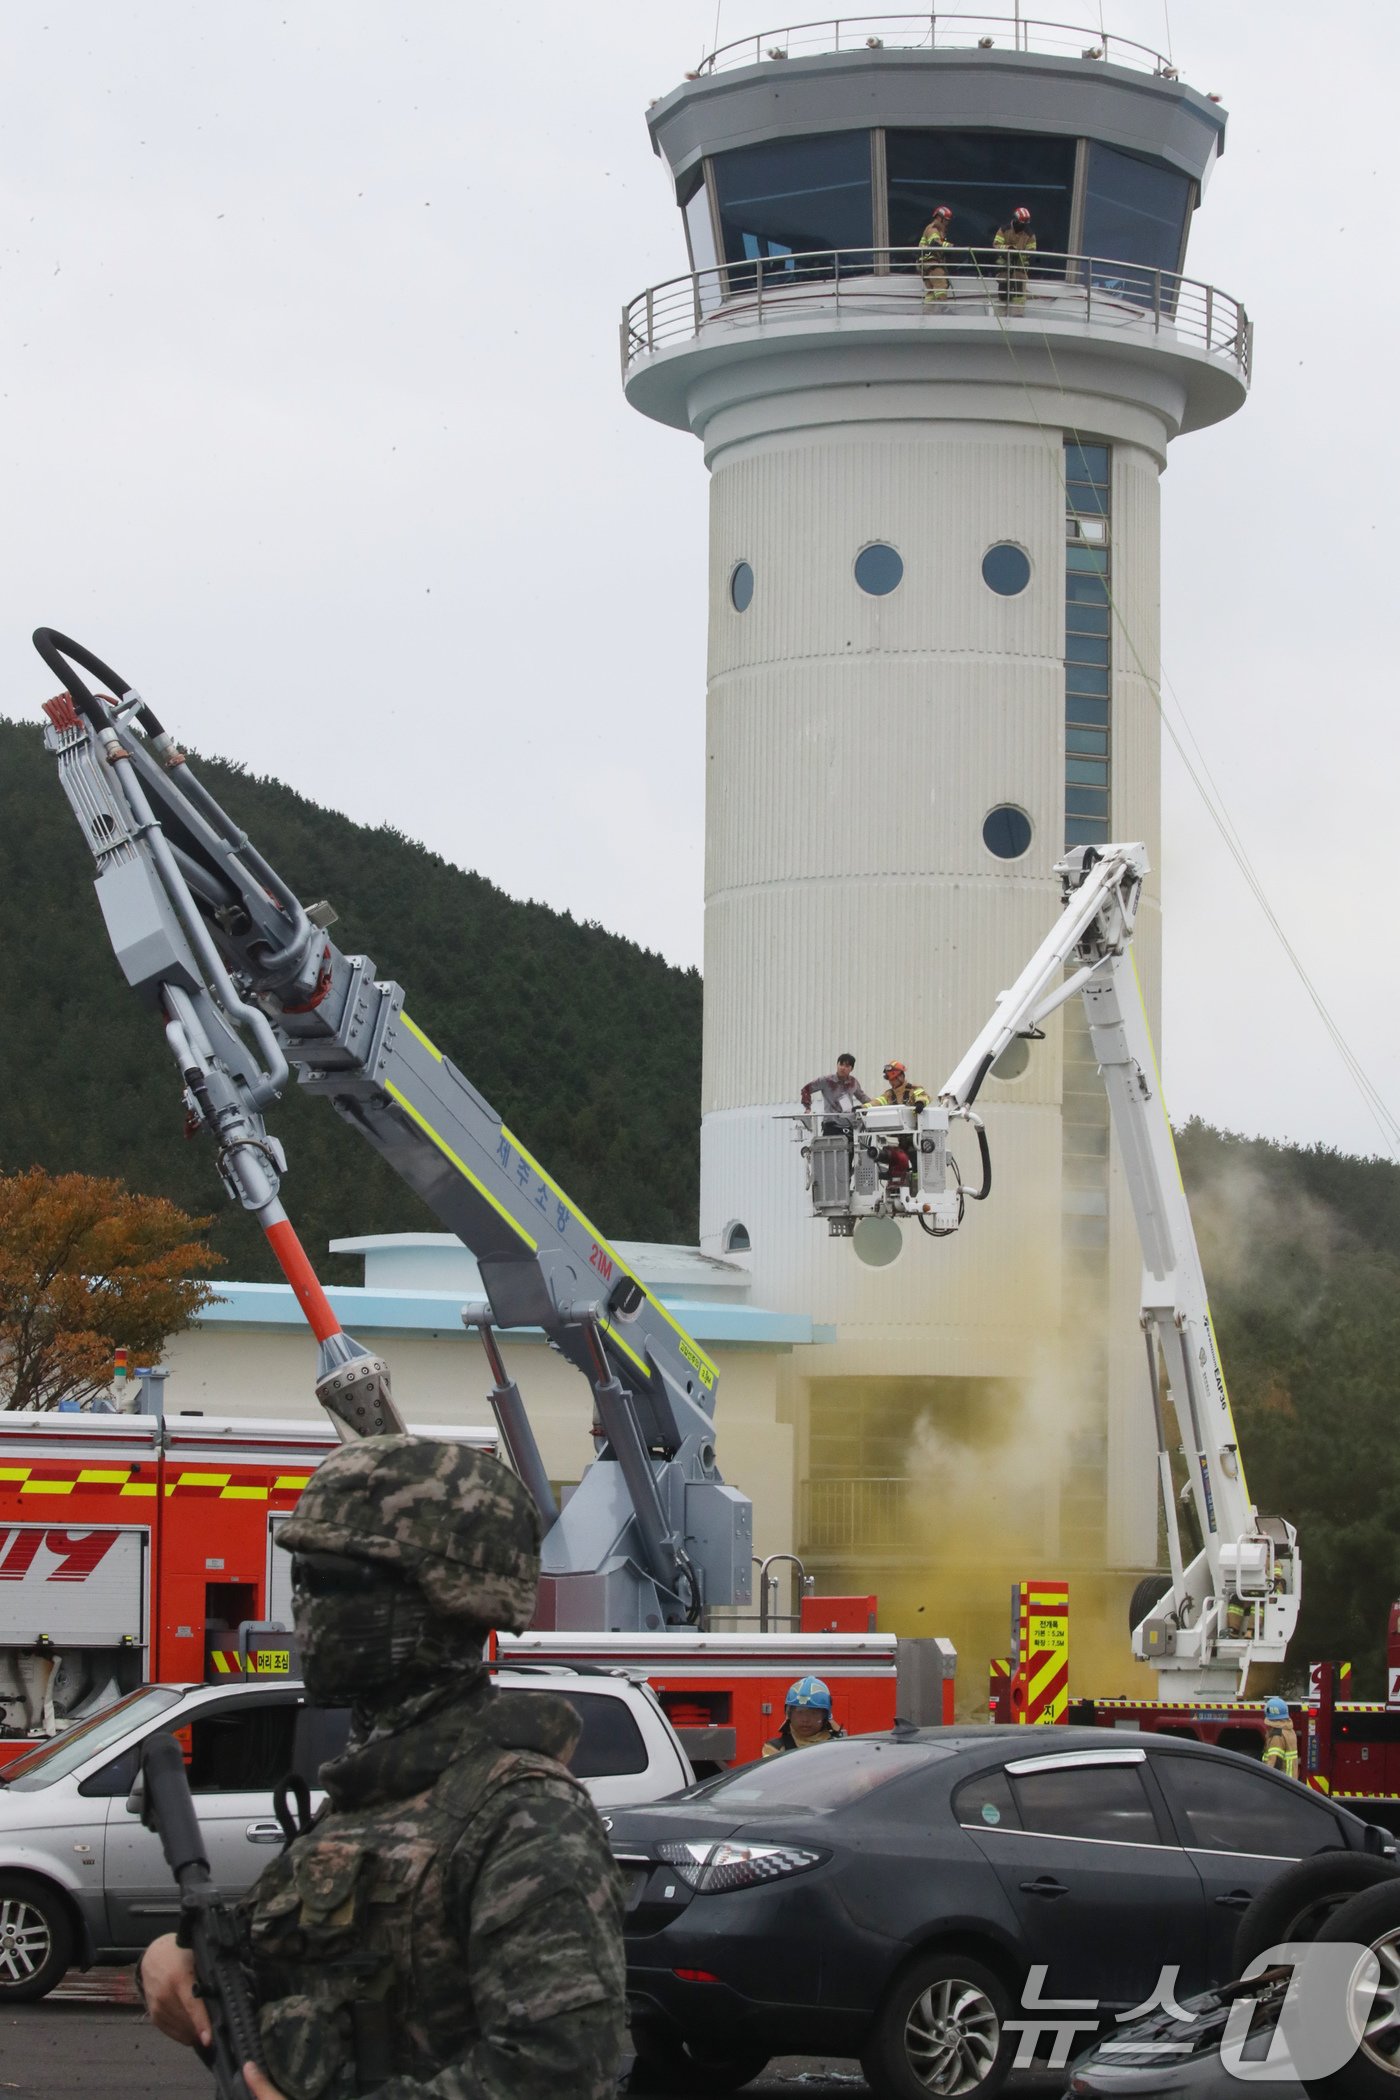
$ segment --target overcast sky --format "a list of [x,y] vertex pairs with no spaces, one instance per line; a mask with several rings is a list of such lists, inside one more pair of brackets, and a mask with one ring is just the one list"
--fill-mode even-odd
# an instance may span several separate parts
[[[392,824],[505,887],[599,921],[689,965],[701,958],[706,479],[698,445],[627,410],[617,376],[617,320],[625,297],[686,267],[682,233],[643,115],[714,40],[716,0],[532,0],[532,5],[189,0],[11,0],[5,10],[0,291],[3,529],[0,712],[31,718],[51,684],[26,640],[40,621],[73,631],[131,677],[179,734],[366,821]],[[1113,0],[1107,25],[1172,52],[1186,79],[1226,101],[1230,137],[1194,230],[1187,270],[1243,298],[1257,322],[1257,381],[1247,409],[1221,428],[1178,441],[1164,485],[1164,671],[1282,920],[1380,1091],[1400,1111],[1394,876],[1397,413],[1393,390],[1400,234],[1381,143],[1393,133],[1400,11],[1357,1],[1169,0]],[[1170,749],[1165,764],[1165,1071],[1172,1108],[1242,1129],[1374,1151],[1383,1142]],[[771,25],[780,8],[720,0],[720,40]],[[1045,13],[1097,23],[1099,8],[1060,3]]]

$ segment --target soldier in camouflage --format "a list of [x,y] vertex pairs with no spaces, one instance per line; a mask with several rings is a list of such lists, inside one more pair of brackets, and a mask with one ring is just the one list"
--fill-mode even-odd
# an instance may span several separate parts
[[[258,2100],[550,2100],[602,2100],[613,2092],[626,2032],[619,1886],[601,1826],[585,1788],[564,1768],[579,1731],[572,1707],[545,1694],[496,1693],[480,1653],[487,1629],[519,1630],[530,1622],[538,1573],[538,1519],[518,1478],[494,1459],[449,1442],[385,1435],[345,1446],[321,1464],[278,1540],[293,1553],[294,1617],[309,1696],[319,1705],[353,1707],[347,1751],[321,1770],[329,1799],[312,1826],[267,1869],[240,1906],[268,2073],[244,2074]],[[169,1934],[144,1955],[139,1977],[153,2021],[172,2038],[192,2044],[209,2036],[189,1957]]]

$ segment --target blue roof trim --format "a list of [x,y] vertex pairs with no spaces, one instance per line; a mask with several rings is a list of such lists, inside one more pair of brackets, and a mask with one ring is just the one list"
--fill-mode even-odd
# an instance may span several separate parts
[[[752,1306],[671,1299],[663,1302],[697,1342],[782,1348],[835,1341],[836,1329],[814,1322],[808,1315],[783,1313]],[[346,1328],[353,1334],[411,1332],[466,1334],[460,1323],[461,1297],[459,1293],[405,1290],[387,1291],[355,1286],[330,1286],[326,1294]],[[282,1284],[219,1281],[219,1300],[203,1308],[195,1317],[196,1326],[271,1327],[303,1326],[304,1318],[290,1288]],[[540,1335],[539,1329],[514,1330],[512,1339],[528,1339]]]

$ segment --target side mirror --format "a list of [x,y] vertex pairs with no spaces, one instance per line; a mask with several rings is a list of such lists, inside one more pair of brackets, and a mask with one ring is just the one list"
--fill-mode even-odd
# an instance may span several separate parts
[[145,1781],[144,1772],[139,1769],[124,1803],[126,1813],[143,1819],[145,1806]]

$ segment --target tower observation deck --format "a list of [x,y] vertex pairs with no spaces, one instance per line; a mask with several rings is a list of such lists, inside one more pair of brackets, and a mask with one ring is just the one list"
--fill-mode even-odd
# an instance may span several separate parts
[[[716,52],[647,115],[683,216],[690,269],[627,302],[620,337],[626,397],[649,418],[699,436],[712,475],[701,1241],[713,1252],[747,1248],[760,1297],[838,1325],[816,1378],[793,1372],[807,1554],[856,1575],[886,1559],[882,1591],[927,1548],[940,1571],[940,1601],[957,1579],[906,1463],[911,1447],[935,1451],[992,1512],[965,1553],[969,1599],[1006,1554],[1126,1575],[1156,1559],[1154,1443],[1137,1314],[1140,1256],[1086,1034],[1067,1008],[1034,1058],[1008,1053],[983,1092],[1000,1184],[977,1229],[936,1248],[915,1236],[890,1267],[868,1268],[809,1216],[788,1111],[800,1086],[849,1049],[872,1092],[889,1057],[933,1088],[1051,923],[1059,898],[1051,867],[1066,845],[1141,838],[1159,862],[1159,479],[1172,438],[1231,416],[1247,396],[1253,334],[1238,300],[1185,274],[1189,226],[1226,133],[1225,111],[1145,47],[1056,25],[928,12],[783,27]],[[1137,952],[1150,1017],[1157,1021],[1160,921],[1152,896],[1139,914]],[[1036,248],[1010,261],[995,235],[1027,210]],[[918,243],[939,206],[948,243],[932,257]]]

